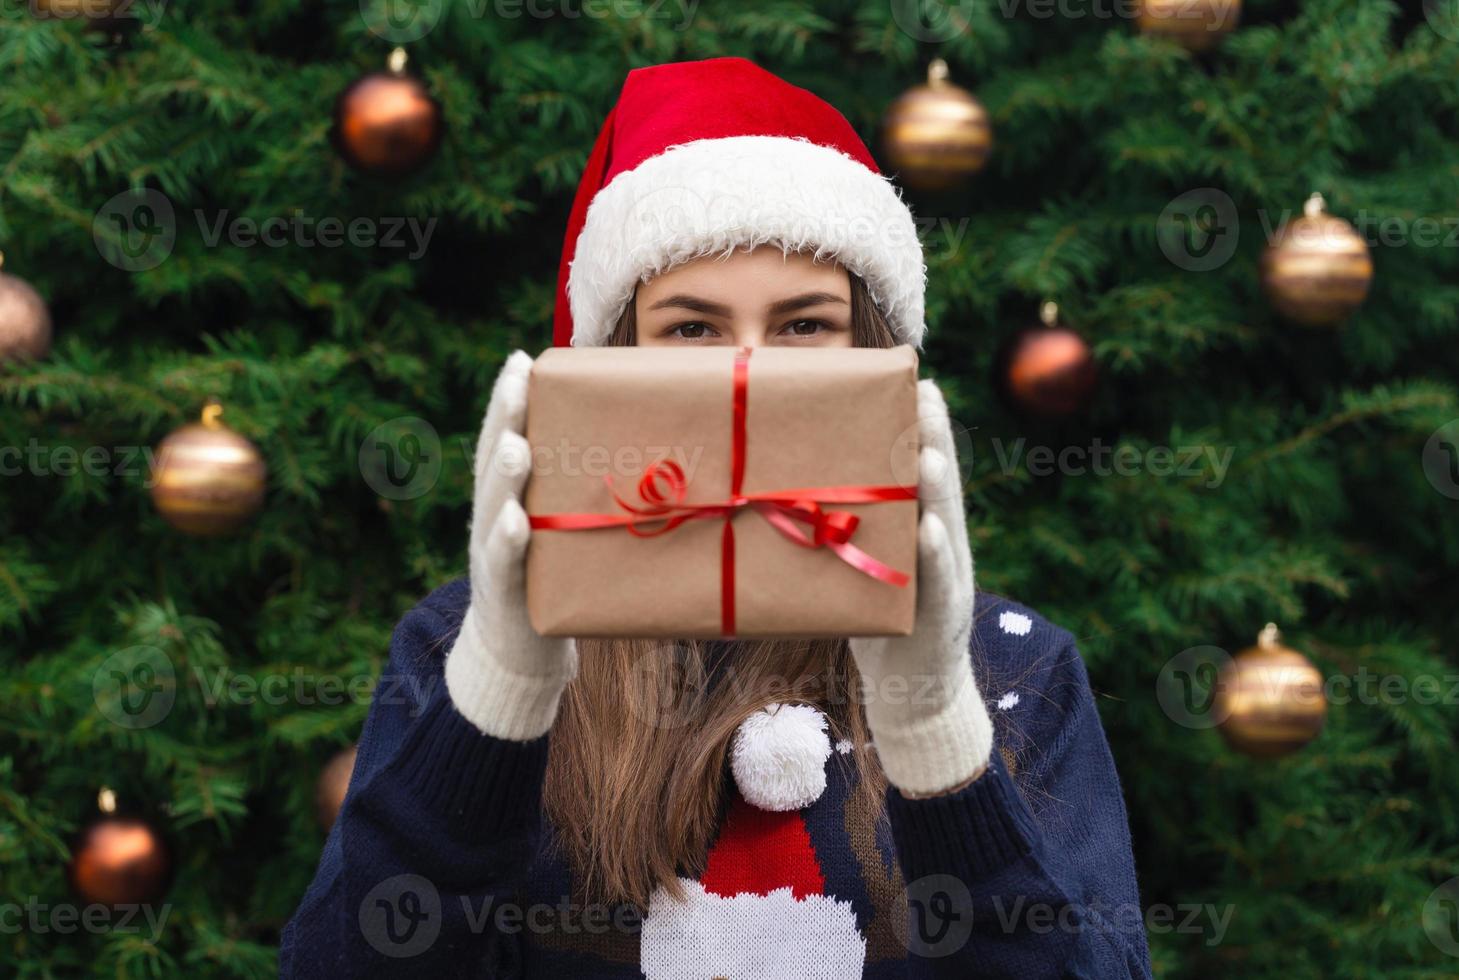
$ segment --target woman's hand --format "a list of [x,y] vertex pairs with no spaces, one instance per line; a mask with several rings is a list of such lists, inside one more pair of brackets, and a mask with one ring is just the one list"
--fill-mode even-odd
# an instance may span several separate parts
[[861,674],[866,716],[882,767],[890,782],[908,796],[929,796],[955,789],[977,778],[986,767],[992,748],[992,723],[972,673],[969,645],[974,597],[973,564],[967,536],[960,474],[947,406],[935,382],[923,380],[918,387],[919,427],[922,439],[919,462],[920,519],[916,618],[913,632],[905,637],[851,639],[850,646]]
[[554,721],[562,691],[576,673],[577,653],[572,639],[540,637],[530,626],[526,605],[525,557],[531,529],[520,497],[530,471],[530,449],[524,436],[531,358],[520,350],[508,357],[496,380],[475,455],[475,488],[469,552],[471,600],[458,637],[445,663],[446,685],[457,710],[483,732],[504,739],[526,741],[546,734]]

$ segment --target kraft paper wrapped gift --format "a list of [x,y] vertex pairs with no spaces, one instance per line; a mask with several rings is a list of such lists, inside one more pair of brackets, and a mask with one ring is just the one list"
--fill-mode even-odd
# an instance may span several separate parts
[[535,363],[530,382],[527,434],[533,458],[524,502],[533,527],[527,558],[528,608],[533,627],[541,635],[662,638],[871,636],[908,634],[914,622],[917,522],[917,356],[912,347],[884,349],[564,348],[548,350]]

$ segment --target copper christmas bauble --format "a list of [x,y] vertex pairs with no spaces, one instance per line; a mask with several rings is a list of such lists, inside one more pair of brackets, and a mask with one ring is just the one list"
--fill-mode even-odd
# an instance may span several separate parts
[[1262,284],[1275,309],[1288,319],[1307,326],[1334,326],[1346,319],[1366,299],[1374,272],[1368,247],[1356,229],[1349,222],[1326,213],[1320,193],[1308,199],[1303,216],[1283,225],[1262,256]]
[[1227,742],[1238,751],[1257,758],[1274,758],[1294,752],[1316,738],[1324,724],[1327,707],[1322,674],[1306,656],[1281,644],[1277,628],[1270,624],[1262,632],[1258,645],[1238,653],[1219,675],[1212,707],[1215,718],[1221,718],[1220,729]]
[[1056,305],[1044,304],[1041,324],[1018,331],[1006,346],[1000,361],[1000,386],[1016,407],[1026,413],[1048,419],[1063,418],[1077,413],[1086,407],[1096,387],[1098,371],[1090,346],[1076,331],[1058,322]]
[[404,176],[424,166],[437,152],[443,133],[442,109],[420,80],[404,73],[404,51],[395,49],[388,72],[368,74],[352,83],[337,99],[333,137],[336,147],[346,161],[361,171],[380,176]]
[[107,813],[85,827],[72,846],[68,877],[72,889],[84,902],[115,906],[154,903],[164,896],[171,882],[173,862],[169,847],[159,831],[144,819]]
[[891,104],[883,121],[882,143],[888,171],[893,172],[904,185],[919,190],[944,190],[955,186],[984,167],[992,148],[992,131],[988,113],[982,104],[967,91],[947,80],[947,65],[938,58],[929,67],[928,82],[907,91]]
[[1137,23],[1141,32],[1146,35],[1170,39],[1191,51],[1204,51],[1216,45],[1237,26],[1241,10],[1241,0],[1140,0]]
[[157,447],[151,495],[157,509],[171,525],[191,535],[208,536],[227,534],[245,523],[263,504],[268,468],[256,445],[220,422],[221,408],[213,404],[204,410],[202,423],[186,425],[167,436]]
[[27,282],[15,276],[0,273],[0,364],[40,359],[50,351],[52,331],[50,314],[45,302]]
[[315,801],[317,818],[321,827],[328,832],[337,817],[344,800],[350,781],[357,754],[357,747],[352,746],[335,754],[321,770],[316,785]]

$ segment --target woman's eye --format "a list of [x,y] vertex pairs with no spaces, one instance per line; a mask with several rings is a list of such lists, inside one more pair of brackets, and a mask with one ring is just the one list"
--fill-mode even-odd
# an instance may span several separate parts
[[812,336],[825,329],[825,324],[818,320],[798,320],[787,324],[781,332],[797,336]]
[[713,331],[707,324],[700,322],[678,324],[670,330],[670,335],[692,340],[699,339],[713,335]]

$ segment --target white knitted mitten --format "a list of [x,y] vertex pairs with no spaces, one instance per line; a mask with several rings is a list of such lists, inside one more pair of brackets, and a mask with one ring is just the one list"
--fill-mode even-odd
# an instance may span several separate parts
[[908,796],[929,796],[958,787],[983,771],[990,759],[993,737],[992,722],[973,676],[969,646],[974,596],[973,564],[967,534],[961,481],[947,406],[934,381],[919,383],[919,426],[922,442],[919,464],[919,496],[921,507],[918,548],[917,610],[914,631],[906,637],[853,638],[849,643],[861,674],[866,717],[887,780]]
[[483,732],[499,738],[524,741],[541,736],[551,728],[563,689],[576,674],[577,652],[572,639],[541,637],[533,631],[528,620],[525,585],[525,556],[531,530],[520,497],[530,471],[530,449],[524,436],[531,357],[518,350],[504,364],[496,381],[477,446],[474,500],[469,553],[471,600],[458,637],[445,663],[446,686],[457,710]]

